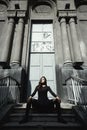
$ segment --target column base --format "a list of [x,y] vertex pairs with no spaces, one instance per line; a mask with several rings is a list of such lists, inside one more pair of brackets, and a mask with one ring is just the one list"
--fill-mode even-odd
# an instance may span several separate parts
[[62,65],[65,67],[67,67],[72,68],[73,66],[72,62],[67,62]]
[[17,62],[14,62],[10,64],[10,67],[13,68],[19,68],[20,66],[21,65]]

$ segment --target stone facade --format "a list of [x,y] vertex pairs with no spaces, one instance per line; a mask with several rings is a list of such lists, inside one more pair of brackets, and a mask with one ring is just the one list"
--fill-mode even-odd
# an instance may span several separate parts
[[[5,72],[8,72],[8,75],[14,77],[18,82],[20,81],[21,90],[20,93],[22,98],[25,97],[28,80],[29,71],[30,46],[31,28],[32,21],[40,21],[44,20],[49,21],[53,21],[54,34],[55,50],[56,76],[58,93],[63,99],[67,99],[66,88],[67,88],[66,81],[70,76],[74,74],[75,76],[74,70],[77,72],[79,77],[85,80],[86,80],[87,74],[87,35],[86,37],[87,31],[87,0],[1,0],[0,3],[0,77],[5,76]],[[17,74],[15,78],[14,73],[18,73]],[[21,74],[20,72],[21,69]]]

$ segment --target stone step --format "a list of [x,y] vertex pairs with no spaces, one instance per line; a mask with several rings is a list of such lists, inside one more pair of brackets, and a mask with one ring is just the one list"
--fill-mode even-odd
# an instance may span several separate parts
[[[37,113],[33,113],[28,115],[32,116],[45,117],[56,117],[57,115],[57,113],[52,114],[51,112],[51,114],[45,113],[39,113],[41,114]],[[22,113],[11,113],[10,116],[14,116],[12,117],[19,116],[24,116],[26,114]],[[62,116],[71,116],[69,117],[73,116],[74,118],[75,114],[62,114]]]
[[[57,114],[30,114],[30,116],[29,116],[31,119],[31,121],[37,121],[35,122],[40,121],[52,121],[50,122],[54,121],[53,122],[57,121]],[[76,122],[76,118],[74,114],[62,114],[63,119],[67,121],[68,122]],[[12,121],[18,121],[22,120],[22,119],[24,116],[24,114],[19,114],[21,113],[17,114],[12,114],[9,116],[9,120]]]
[[36,122],[29,122],[21,124],[17,122],[9,122],[5,124],[2,128],[4,129],[2,130],[7,130],[7,128],[10,130],[17,130],[18,129],[25,130],[30,129],[28,130],[32,129],[30,130],[34,129],[35,130],[41,129],[39,130],[43,129],[46,130],[44,129],[49,130],[59,130],[57,129],[62,130],[72,130],[70,129],[74,130],[72,129],[76,130],[74,129],[79,130],[79,128],[80,128],[83,126],[78,123],[70,123],[70,122],[66,124],[61,123],[57,122],[44,122],[46,121],[42,122],[37,122],[39,121]]
[[[74,104],[61,102],[61,108],[68,109],[72,109],[73,106],[76,106]],[[26,108],[26,103],[18,103],[14,105],[16,106],[14,107],[25,108]]]
[[59,130],[57,129],[62,130],[78,130],[84,127],[83,126],[79,121],[78,123],[78,120],[75,115],[72,109],[70,108],[62,108],[62,115],[63,119],[67,122],[66,123],[60,122],[58,122],[57,117],[57,113],[43,113],[45,114],[39,113],[33,113],[31,108],[31,110],[30,117],[28,121],[28,122],[20,124],[20,122],[23,118],[25,114],[25,110],[26,108],[25,104],[18,104],[13,108],[14,109],[10,111],[12,112],[8,115],[7,121],[6,119],[5,121],[2,125],[1,129],[5,130],[9,129],[10,130],[20,130],[18,129],[25,130],[40,130],[38,129],[43,130]]
[[[25,113],[26,109],[27,108],[15,107],[14,106],[13,113]],[[61,108],[61,112],[64,113],[71,114],[69,113],[74,113],[72,109],[67,109]],[[34,111],[32,109],[32,107],[30,111],[32,114],[32,111],[34,112],[33,113],[38,113]],[[56,113],[56,109],[55,111],[52,113]]]

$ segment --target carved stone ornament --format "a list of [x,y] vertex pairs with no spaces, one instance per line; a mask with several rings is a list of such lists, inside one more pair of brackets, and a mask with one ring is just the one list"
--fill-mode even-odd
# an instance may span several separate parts
[[7,10],[7,6],[3,3],[0,2],[0,12],[6,12]]
[[16,11],[14,10],[8,10],[8,17],[15,17],[16,15]]
[[50,5],[43,3],[45,4],[41,3],[43,4],[39,4],[33,7],[33,9],[32,9],[34,13],[47,13],[51,12],[52,8]]
[[22,10],[24,11],[20,10],[18,11],[17,12],[17,17],[25,17],[26,15],[26,11]]

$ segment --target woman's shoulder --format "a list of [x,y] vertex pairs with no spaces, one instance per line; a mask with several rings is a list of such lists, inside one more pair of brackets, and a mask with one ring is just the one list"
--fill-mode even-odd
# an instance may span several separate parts
[[48,89],[50,89],[50,86],[47,86]]
[[39,87],[39,85],[37,85],[36,88],[37,90]]

